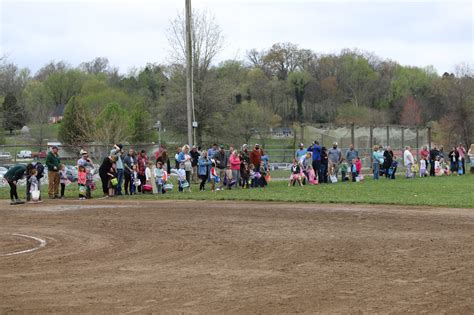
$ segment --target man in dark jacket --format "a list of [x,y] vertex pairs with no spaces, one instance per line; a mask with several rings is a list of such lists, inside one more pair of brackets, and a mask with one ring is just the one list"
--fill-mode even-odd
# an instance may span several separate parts
[[217,174],[220,180],[219,179],[219,184],[217,190],[222,190],[223,188],[224,183],[225,171],[227,167],[228,161],[228,157],[226,153],[225,152],[224,147],[225,146],[221,145],[218,151],[214,154],[214,158],[216,167]]
[[322,173],[321,170],[321,154],[322,150],[320,146],[319,147],[319,142],[315,140],[313,144],[309,147],[307,151],[312,153],[312,166],[315,173],[316,174],[318,174],[318,179],[321,183],[321,181],[324,177],[323,171]]
[[46,165],[48,169],[48,194],[50,199],[60,198],[59,194],[60,178],[59,174],[60,164],[60,160],[59,156],[58,151],[59,150],[57,146],[53,146],[51,151],[48,154],[46,158]]
[[131,180],[133,172],[133,166],[137,164],[135,153],[134,149],[129,149],[128,153],[125,157],[123,161],[124,171],[124,177],[125,181],[124,182],[125,194],[129,196],[129,188],[131,192],[130,186],[135,184],[131,181]]
[[432,149],[430,151],[430,156],[429,154],[430,160],[430,176],[435,176],[435,161],[438,155],[439,157],[440,153],[438,150],[436,145],[434,145]]
[[4,176],[4,177],[7,181],[10,187],[10,192],[11,204],[13,205],[18,204],[22,204],[25,203],[18,198],[17,189],[17,184],[18,180],[22,179],[25,175],[26,170],[26,166],[22,165],[16,165],[12,167],[11,167]]
[[197,147],[195,146],[193,146],[190,152],[192,169],[192,179],[193,183],[198,183],[198,172],[197,168],[199,157],[200,157],[200,153]]

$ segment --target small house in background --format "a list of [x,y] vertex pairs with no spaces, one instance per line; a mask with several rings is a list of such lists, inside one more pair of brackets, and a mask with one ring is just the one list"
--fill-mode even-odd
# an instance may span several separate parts
[[270,129],[271,137],[274,138],[284,138],[293,137],[293,131],[291,128],[287,127],[277,127],[279,128],[274,128]]
[[50,122],[52,123],[56,123],[60,122],[63,118],[64,114],[65,106],[64,104],[59,104],[61,105],[57,105],[53,111],[50,117]]

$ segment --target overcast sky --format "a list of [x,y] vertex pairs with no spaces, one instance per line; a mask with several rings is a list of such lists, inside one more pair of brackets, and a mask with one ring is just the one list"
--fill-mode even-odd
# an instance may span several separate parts
[[[266,49],[276,42],[291,42],[319,53],[336,53],[345,48],[355,48],[374,53],[384,59],[392,59],[402,64],[424,67],[432,64],[439,73],[453,70],[455,65],[462,62],[473,63],[474,43],[473,5],[471,0],[453,1],[366,1],[234,0],[230,1],[192,0],[192,7],[211,11],[225,36],[225,47],[218,57],[217,62],[228,59],[245,60],[245,52],[253,48]],[[1,33],[0,44],[0,53],[21,67],[28,67],[34,72],[51,60],[64,60],[74,66],[97,57],[107,57],[112,65],[119,67],[124,74],[132,67],[142,67],[148,62],[164,63],[168,61],[170,52],[166,31],[170,22],[184,7],[184,0],[126,1],[99,0],[69,1],[46,1],[0,0]]]

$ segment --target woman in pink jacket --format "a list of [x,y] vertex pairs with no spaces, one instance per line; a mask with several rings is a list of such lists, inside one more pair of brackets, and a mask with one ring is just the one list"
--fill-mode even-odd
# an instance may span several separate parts
[[231,154],[229,160],[232,172],[232,178],[237,182],[236,187],[240,187],[239,182],[240,184],[240,169],[241,163],[237,150],[235,150],[231,152]]

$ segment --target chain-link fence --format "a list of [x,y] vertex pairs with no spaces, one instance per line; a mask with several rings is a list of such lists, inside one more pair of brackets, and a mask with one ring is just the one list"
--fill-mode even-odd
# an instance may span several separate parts
[[[257,142],[261,144],[273,163],[291,163],[296,149],[301,141],[307,147],[317,139],[322,146],[330,148],[333,142],[337,142],[344,155],[352,143],[361,157],[364,167],[369,167],[371,154],[373,145],[377,144],[383,146],[390,145],[398,158],[402,157],[404,147],[408,145],[413,148],[413,152],[416,156],[420,149],[430,142],[430,128],[414,128],[403,126],[358,126],[354,125],[344,126],[337,126],[329,124],[320,124],[316,125],[306,125],[301,128],[285,128],[285,132],[270,132],[264,138],[252,139],[250,145]],[[4,165],[27,162],[32,159],[45,160],[46,152],[38,152],[33,149],[39,146],[31,144],[19,144],[15,145],[0,145],[0,165]],[[80,149],[86,149],[95,163],[100,164],[103,158],[107,156],[114,145],[92,144],[82,147],[76,147],[64,145],[60,145],[60,155],[64,161],[74,165],[79,156]],[[123,144],[126,152],[130,147],[138,151],[144,149],[149,157],[154,158],[155,152],[159,149],[159,145],[155,143],[148,143],[144,144]],[[168,143],[168,154],[172,160],[177,148],[182,145],[178,143]],[[239,148],[242,144],[234,144],[234,148]]]

